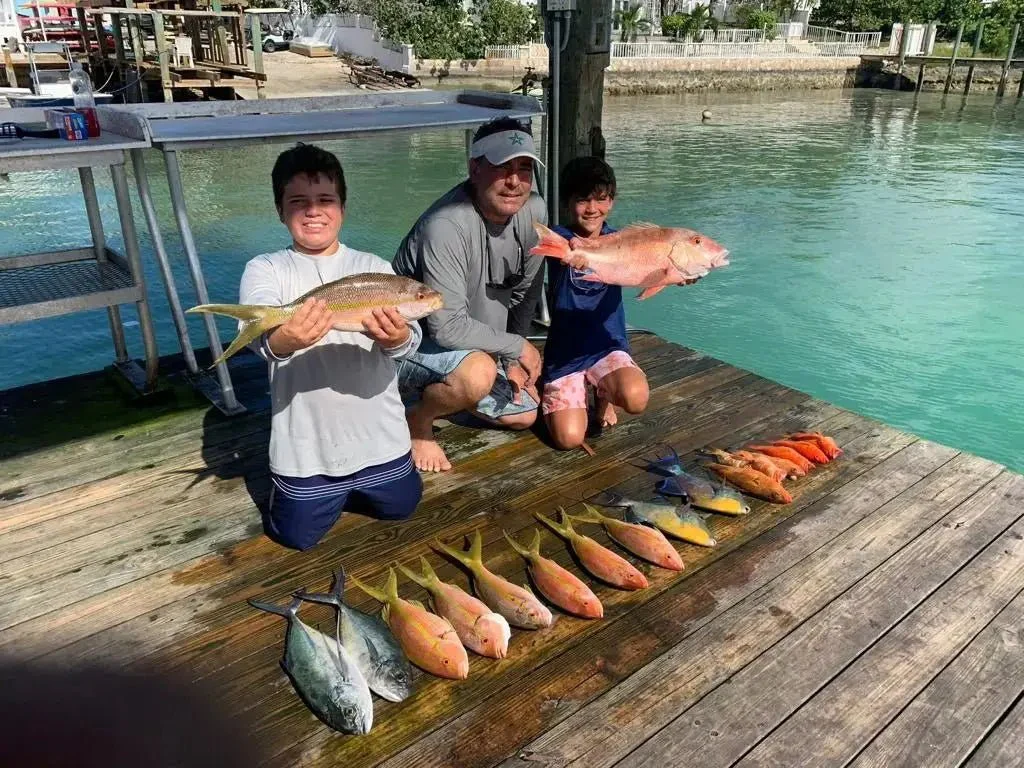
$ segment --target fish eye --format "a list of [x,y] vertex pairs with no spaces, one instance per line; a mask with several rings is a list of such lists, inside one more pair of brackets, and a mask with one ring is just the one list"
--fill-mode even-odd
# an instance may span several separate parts
[[702,242],[700,237],[699,236],[694,238],[694,244],[696,245],[700,245],[701,243]]

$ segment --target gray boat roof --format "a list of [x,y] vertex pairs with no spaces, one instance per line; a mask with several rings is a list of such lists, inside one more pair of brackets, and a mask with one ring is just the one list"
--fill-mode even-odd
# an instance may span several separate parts
[[153,146],[165,150],[213,148],[259,143],[299,140],[323,140],[390,131],[461,127],[470,129],[502,116],[525,119],[541,116],[545,113],[536,97],[481,91],[443,91],[415,90],[372,94],[329,97],[157,104],[114,105],[100,108],[103,128],[151,142]]

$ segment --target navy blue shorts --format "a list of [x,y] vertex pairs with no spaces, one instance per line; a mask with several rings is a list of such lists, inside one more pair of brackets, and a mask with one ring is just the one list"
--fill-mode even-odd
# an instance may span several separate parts
[[333,526],[345,510],[384,520],[406,519],[414,512],[422,496],[422,480],[412,462],[411,452],[393,461],[366,468],[345,477],[334,477],[323,475],[300,478],[272,474],[272,485],[265,527],[268,536],[283,546],[303,550],[313,547]]

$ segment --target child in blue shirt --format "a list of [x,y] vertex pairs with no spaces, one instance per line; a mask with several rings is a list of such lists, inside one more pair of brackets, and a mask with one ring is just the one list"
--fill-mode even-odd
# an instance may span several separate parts
[[[577,448],[583,443],[588,427],[587,384],[595,389],[597,417],[604,428],[617,423],[616,406],[636,415],[646,408],[649,392],[646,376],[631,358],[627,336],[621,287],[580,279],[583,273],[556,260],[548,260],[548,302],[551,322],[543,356],[542,380],[544,384],[541,407],[548,430],[555,445],[563,449]],[[614,172],[605,162],[595,157],[580,157],[569,162],[562,171],[560,179],[561,198],[568,211],[568,226],[557,226],[553,230],[575,245],[581,240],[615,232],[606,222],[614,203],[616,184]]]

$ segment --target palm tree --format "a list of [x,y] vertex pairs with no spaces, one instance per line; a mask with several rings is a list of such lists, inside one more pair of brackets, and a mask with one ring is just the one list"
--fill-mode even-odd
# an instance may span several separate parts
[[634,41],[638,34],[649,34],[652,28],[652,24],[649,20],[642,18],[643,10],[643,3],[637,2],[622,10],[617,11],[615,15],[615,21],[621,28],[620,41],[624,43]]
[[715,26],[717,20],[713,20],[710,10],[710,5],[697,4],[684,19],[684,24],[681,30],[683,35],[698,43],[703,41],[705,27]]

